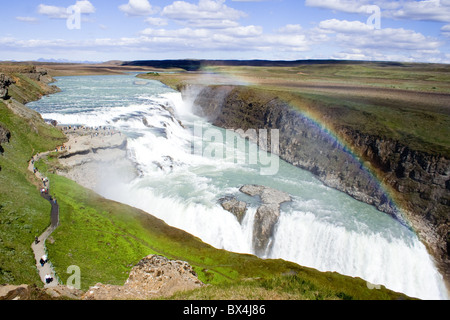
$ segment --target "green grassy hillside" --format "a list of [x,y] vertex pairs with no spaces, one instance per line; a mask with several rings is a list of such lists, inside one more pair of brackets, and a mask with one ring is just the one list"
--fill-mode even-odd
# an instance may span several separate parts
[[8,129],[11,133],[10,143],[1,144],[5,152],[0,157],[0,259],[0,283],[23,283],[36,284],[40,281],[35,265],[34,256],[31,249],[31,244],[35,236],[40,234],[50,225],[50,204],[40,196],[32,174],[27,170],[28,162],[34,154],[51,149],[62,143],[65,139],[61,132],[46,125],[42,120],[38,121],[22,118],[16,115],[0,101],[0,125]]
[[[204,283],[212,285],[192,292],[175,295],[173,299],[386,299],[402,299],[407,297],[384,289],[370,290],[364,280],[344,276],[334,273],[325,273],[281,260],[264,260],[252,255],[237,254],[214,248],[204,243],[199,239],[181,230],[170,227],[162,221],[145,212],[113,201],[107,200],[63,177],[48,173],[52,186],[52,193],[58,200],[61,212],[60,225],[52,235],[53,240],[47,245],[51,259],[62,281],[66,282],[70,274],[65,273],[70,265],[80,266],[82,290],[99,282],[107,284],[123,285],[132,267],[144,257],[150,254],[157,254],[173,259],[189,262]],[[41,161],[38,165],[40,171],[51,170],[57,164],[57,160],[51,159],[46,162]]]
[[[59,165],[54,156],[36,163],[38,170],[49,175],[52,187],[51,192],[58,200],[60,207],[60,225],[47,242],[49,257],[63,283],[68,280],[67,268],[72,265],[80,266],[81,273],[81,286],[85,290],[99,282],[107,284],[124,284],[131,269],[139,260],[150,254],[160,254],[172,259],[177,259],[189,262],[198,274],[200,279],[211,286],[189,293],[177,295],[173,299],[226,299],[230,298],[249,299],[402,299],[406,296],[383,289],[369,290],[365,281],[332,273],[324,273],[281,260],[263,260],[251,255],[243,255],[216,249],[204,243],[197,238],[183,231],[170,227],[147,213],[119,203],[107,200],[67,179],[53,174],[53,167]],[[53,149],[67,140],[58,129],[45,124],[43,120],[31,111],[27,116],[23,110],[17,115],[6,106],[6,102],[0,101],[0,125],[11,132],[10,141],[2,144],[4,151],[0,159],[0,284],[34,284],[42,287],[36,268],[31,246],[34,237],[41,234],[50,224],[50,204],[40,196],[36,179],[28,169],[28,162],[34,154]],[[38,97],[40,93],[36,91],[34,96]]]

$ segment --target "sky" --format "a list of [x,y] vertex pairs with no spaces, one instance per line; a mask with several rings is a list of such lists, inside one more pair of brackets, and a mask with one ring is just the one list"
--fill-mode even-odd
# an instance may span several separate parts
[[25,61],[43,59],[102,62],[112,60],[227,59],[247,60],[252,59],[279,60],[324,59],[450,63],[450,0],[402,0],[398,1],[370,0],[183,0],[36,0],[12,1],[0,0],[2,19],[0,23],[0,60]]

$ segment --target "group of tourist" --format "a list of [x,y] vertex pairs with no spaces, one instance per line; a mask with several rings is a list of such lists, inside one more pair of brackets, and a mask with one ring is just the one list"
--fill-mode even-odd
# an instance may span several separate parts
[[72,132],[83,131],[89,133],[90,131],[91,138],[101,135],[107,136],[108,135],[113,136],[111,135],[118,134],[116,133],[121,134],[121,132],[117,131],[110,127],[104,126],[89,127],[87,126],[65,126],[61,128],[65,131],[74,131]]
[[[48,259],[47,255],[43,255],[40,260],[41,267],[43,267],[47,262],[48,264]],[[45,278],[45,282],[46,284],[50,284],[54,280],[52,276],[50,274],[46,274]]]
[[45,277],[45,280],[46,284],[51,284],[49,283],[53,282],[54,279],[53,278],[51,275],[47,274]]

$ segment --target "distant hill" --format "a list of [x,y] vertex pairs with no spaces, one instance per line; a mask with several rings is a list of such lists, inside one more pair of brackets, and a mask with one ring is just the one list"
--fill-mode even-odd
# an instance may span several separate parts
[[137,61],[122,62],[122,66],[143,66],[159,68],[180,68],[189,71],[199,71],[202,67],[213,66],[244,66],[267,67],[292,67],[302,65],[335,64],[350,64],[354,65],[371,63],[373,64],[391,66],[401,66],[405,64],[398,62],[378,62],[358,61],[336,60],[306,60],[284,61],[260,60],[141,60]]

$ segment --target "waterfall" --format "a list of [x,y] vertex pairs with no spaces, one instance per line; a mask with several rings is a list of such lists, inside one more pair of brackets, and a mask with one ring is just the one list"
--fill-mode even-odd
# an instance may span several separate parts
[[[146,86],[133,86],[134,76],[97,77],[74,77],[60,78],[58,85],[64,91],[45,98],[31,105],[46,118],[57,120],[59,124],[104,125],[112,126],[128,135],[128,155],[141,174],[131,179],[116,179],[113,175],[104,176],[98,184],[97,192],[104,197],[139,208],[163,220],[170,225],[185,230],[217,248],[240,253],[254,254],[253,231],[259,200],[240,193],[239,188],[247,184],[263,185],[291,194],[292,201],[281,206],[279,219],[273,233],[269,251],[261,258],[280,258],[323,271],[333,271],[353,277],[360,277],[371,283],[383,285],[390,289],[423,299],[448,299],[442,279],[426,249],[414,233],[389,216],[364,203],[359,202],[345,194],[325,186],[310,173],[295,167],[279,159],[279,167],[276,175],[262,175],[258,163],[244,163],[252,143],[248,141],[239,144],[241,149],[235,150],[235,158],[206,157],[193,151],[195,143],[205,143],[202,132],[212,129],[219,136],[228,134],[224,129],[214,127],[203,119],[192,114],[192,103],[185,103],[179,94],[153,80]],[[219,198],[232,196],[248,203],[248,210],[241,224],[233,214],[220,207]],[[233,147],[218,139],[206,141],[211,150],[227,150]],[[203,130],[196,133],[195,126],[200,122]]]

